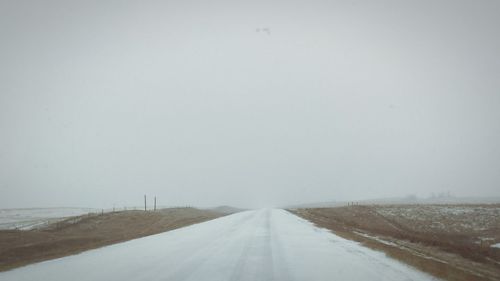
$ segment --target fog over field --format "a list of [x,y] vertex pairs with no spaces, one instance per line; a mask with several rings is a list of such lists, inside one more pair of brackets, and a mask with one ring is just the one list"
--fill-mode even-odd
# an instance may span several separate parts
[[143,195],[156,196],[162,205],[173,205],[261,207],[334,200],[352,200],[449,192],[457,196],[500,196],[500,1],[368,1],[285,0],[262,1],[198,0],[176,1],[70,1],[0,0],[0,208],[70,206],[105,208],[141,204]]

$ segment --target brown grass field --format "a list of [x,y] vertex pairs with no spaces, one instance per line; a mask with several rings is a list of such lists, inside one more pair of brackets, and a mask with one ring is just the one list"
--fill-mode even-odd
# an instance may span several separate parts
[[360,242],[369,247],[383,251],[388,255],[436,276],[448,280],[500,280],[500,249],[489,246],[500,241],[500,205],[495,205],[381,205],[302,209],[290,210],[291,212],[308,220],[321,227],[329,229],[343,237]]
[[167,231],[220,217],[222,214],[205,210],[200,210],[192,208],[173,208],[154,211],[127,211],[79,216],[70,218],[41,229],[27,230],[0,230],[0,272],[32,263],[79,253],[87,250]]

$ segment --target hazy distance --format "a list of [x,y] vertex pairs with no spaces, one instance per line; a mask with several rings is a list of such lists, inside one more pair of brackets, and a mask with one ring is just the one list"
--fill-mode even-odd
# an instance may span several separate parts
[[500,196],[500,1],[303,1],[231,1],[227,0],[149,1],[18,1],[0,0],[0,208],[59,206],[102,207],[140,205],[143,194],[156,195],[160,204],[210,206],[226,204],[243,207],[279,206],[296,203],[415,195],[425,197],[432,193],[449,192],[457,196]]

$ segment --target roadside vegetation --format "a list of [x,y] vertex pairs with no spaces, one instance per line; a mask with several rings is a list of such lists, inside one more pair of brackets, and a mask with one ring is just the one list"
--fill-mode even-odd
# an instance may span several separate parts
[[320,226],[331,230],[343,237],[360,242],[369,247],[384,251],[391,256],[438,277],[450,280],[500,280],[500,248],[494,246],[500,242],[500,204],[483,204],[481,205],[379,205],[361,206],[357,205],[344,207],[297,209],[290,211]]
[[193,208],[171,208],[152,211],[125,211],[97,214],[92,214],[72,217],[56,223],[50,224],[42,228],[27,230],[0,230],[0,272],[17,267],[37,262],[79,253],[87,250],[163,232],[217,218],[224,215],[220,213],[208,210],[201,210]]

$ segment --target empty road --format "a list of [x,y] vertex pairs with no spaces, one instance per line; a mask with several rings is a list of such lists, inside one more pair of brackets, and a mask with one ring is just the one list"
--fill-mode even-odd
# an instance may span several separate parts
[[310,223],[284,210],[260,210],[243,212],[168,232],[109,246],[72,256],[31,265],[6,272],[0,273],[0,281],[32,280],[71,281],[98,280],[115,281],[144,281],[148,280],[177,281],[191,280],[198,281],[251,280],[255,281],[276,280],[290,281],[339,280],[434,280],[431,276],[411,268],[380,253],[339,237],[326,230],[315,227]]

